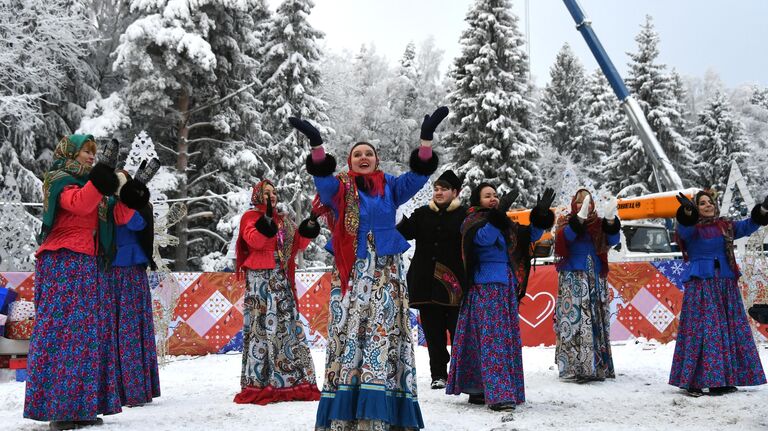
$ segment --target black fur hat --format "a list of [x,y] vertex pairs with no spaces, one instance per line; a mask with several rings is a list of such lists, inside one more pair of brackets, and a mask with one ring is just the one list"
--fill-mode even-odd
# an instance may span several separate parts
[[435,180],[435,184],[443,185],[447,186],[452,189],[457,190],[461,189],[462,182],[458,177],[453,171],[449,169],[444,172]]

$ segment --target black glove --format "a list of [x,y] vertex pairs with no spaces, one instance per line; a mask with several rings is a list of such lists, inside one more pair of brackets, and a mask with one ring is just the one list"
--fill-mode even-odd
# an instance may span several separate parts
[[449,112],[449,108],[442,106],[435,110],[432,115],[425,115],[424,119],[421,126],[421,130],[420,139],[429,141],[433,140],[433,134],[437,127],[447,116]]
[[323,141],[319,131],[311,124],[306,120],[301,119],[296,117],[289,117],[289,121],[290,125],[306,136],[309,140],[310,146],[314,148],[323,144]]
[[764,200],[762,204],[761,205],[764,210],[768,211],[768,195],[767,195]]
[[546,188],[543,195],[538,195],[536,205],[534,209],[538,214],[544,214],[550,211],[551,206],[554,201],[556,196],[555,191],[551,188]]
[[497,207],[500,210],[505,212],[508,211],[511,206],[517,198],[519,196],[519,192],[515,191],[506,194],[502,196]]
[[119,187],[119,181],[114,171],[114,168],[100,162],[95,165],[91,170],[89,174],[89,180],[97,189],[102,195],[109,196],[113,195]]
[[102,150],[101,155],[99,158],[99,162],[113,169],[117,166],[117,161],[120,151],[120,144],[118,140],[113,138],[109,143],[105,144]]
[[301,222],[298,229],[300,235],[306,238],[313,239],[317,237],[320,232],[320,225],[317,220],[318,216],[311,212],[309,217]]
[[255,226],[258,232],[267,237],[270,238],[274,237],[278,231],[277,227],[273,220],[274,211],[271,203],[271,199],[267,198],[267,206],[265,214],[257,220]]
[[676,197],[682,208],[687,212],[693,213],[697,212],[696,206],[692,200],[691,200],[681,192],[680,192]]

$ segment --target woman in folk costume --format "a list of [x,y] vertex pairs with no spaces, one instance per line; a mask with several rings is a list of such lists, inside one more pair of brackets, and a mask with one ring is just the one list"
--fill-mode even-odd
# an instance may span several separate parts
[[434,130],[448,114],[448,108],[442,107],[424,118],[421,129],[421,145],[410,156],[410,171],[396,177],[379,171],[379,161],[375,148],[370,144],[361,141],[353,146],[347,159],[349,170],[334,176],[336,161],[332,156],[325,154],[319,132],[308,121],[291,118],[290,123],[309,138],[312,149],[307,159],[307,170],[313,176],[318,193],[316,200],[332,231],[329,247],[335,260],[330,299],[325,378],[322,397],[317,411],[316,430],[383,430],[424,428],[417,398],[414,353],[409,322],[408,301],[402,264],[401,255],[409,246],[395,226],[396,210],[420,190],[437,167],[438,160],[431,147]]
[[555,332],[557,337],[555,356],[560,378],[581,382],[615,377],[610,345],[610,301],[607,283],[608,265],[607,256],[609,248],[620,241],[620,223],[617,214],[616,199],[610,199],[606,204],[603,219],[596,214],[594,201],[588,189],[579,189],[572,199],[570,213],[559,220],[556,230],[555,255],[557,259],[558,283],[558,295],[555,308]]
[[55,149],[53,167],[45,174],[43,186],[44,197],[43,224],[40,236],[41,245],[36,254],[35,287],[36,322],[30,346],[24,417],[36,420],[51,421],[50,429],[71,429],[103,423],[98,414],[114,414],[121,411],[117,374],[118,370],[114,338],[115,312],[113,292],[108,274],[102,270],[108,264],[113,246],[114,227],[110,197],[115,193],[119,183],[113,171],[118,149],[113,145],[108,145],[101,162],[92,167],[96,151],[96,143],[91,135],[71,135],[62,139]]
[[518,316],[518,302],[525,294],[531,257],[529,246],[554,224],[554,215],[549,208],[555,197],[553,189],[546,189],[531,212],[531,227],[511,222],[505,213],[516,198],[517,193],[498,198],[495,187],[488,183],[481,183],[471,193],[468,215],[462,226],[464,260],[470,287],[466,293],[460,309],[452,355],[446,393],[456,395],[467,392],[471,404],[487,404],[493,411],[511,410],[525,401],[521,341]]
[[299,227],[285,214],[274,212],[278,198],[273,183],[264,179],[253,188],[251,202],[254,208],[245,212],[241,218],[236,250],[236,272],[245,271],[246,281],[244,304],[243,350],[241,380],[241,391],[233,398],[236,403],[265,405],[273,402],[290,401],[311,401],[320,399],[320,393],[317,387],[315,370],[298,309],[298,300],[295,287],[295,259],[298,252],[306,248],[319,233],[320,227],[313,215],[303,221]]
[[681,205],[677,213],[677,237],[685,260],[689,263],[682,276],[685,288],[669,384],[685,389],[692,395],[729,393],[735,391],[737,386],[752,386],[766,383],[766,377],[761,364],[742,301],[738,281],[740,274],[734,255],[734,240],[750,235],[768,223],[768,198],[753,208],[750,218],[736,221],[718,216],[719,211],[713,195],[705,191],[699,191],[693,202],[681,193],[678,197]]
[[151,293],[147,273],[147,266],[154,270],[156,266],[152,258],[153,254],[154,228],[152,207],[149,203],[150,193],[145,184],[149,181],[160,166],[158,159],[153,159],[148,166],[143,161],[134,179],[125,171],[118,171],[120,186],[117,193],[120,199],[113,210],[116,227],[116,252],[112,267],[117,307],[117,342],[120,367],[120,396],[123,405],[140,406],[160,396],[160,390]]

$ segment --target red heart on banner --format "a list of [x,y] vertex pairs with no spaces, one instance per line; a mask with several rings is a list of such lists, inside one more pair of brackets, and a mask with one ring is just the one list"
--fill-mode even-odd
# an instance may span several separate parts
[[545,321],[553,313],[555,306],[555,298],[551,293],[542,291],[532,295],[527,293],[526,296],[529,300],[524,302],[519,309],[519,316],[520,320],[535,328]]

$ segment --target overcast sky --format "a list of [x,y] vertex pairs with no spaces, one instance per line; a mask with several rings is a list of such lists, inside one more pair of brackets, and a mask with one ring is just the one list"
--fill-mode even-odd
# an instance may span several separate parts
[[[716,71],[728,87],[748,83],[768,84],[768,0],[580,0],[581,5],[593,23],[593,27],[605,48],[622,75],[626,75],[627,51],[636,51],[635,37],[646,14],[650,14],[660,35],[660,61],[678,70],[682,75],[703,77],[708,68]],[[316,5],[310,17],[312,24],[325,33],[324,45],[337,52],[347,49],[356,52],[363,43],[371,43],[392,62],[398,60],[409,41],[419,42],[431,35],[435,36],[437,46],[445,51],[443,71],[460,51],[459,38],[466,25],[464,18],[472,0],[315,0]],[[597,65],[561,0],[529,0],[530,51],[533,77],[538,85],[544,85],[549,80],[549,70],[559,49],[567,41],[588,70],[595,69]],[[521,31],[525,31],[525,0],[513,0],[514,10],[520,18]]]

